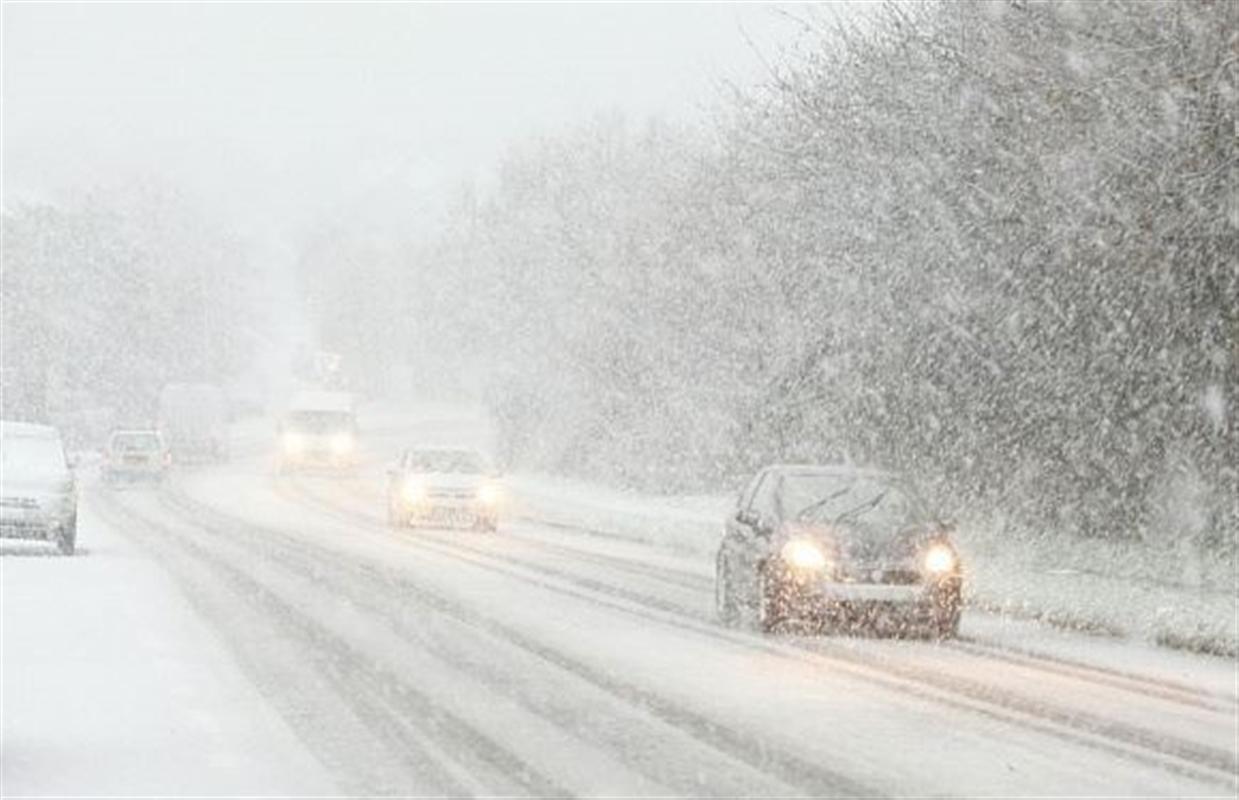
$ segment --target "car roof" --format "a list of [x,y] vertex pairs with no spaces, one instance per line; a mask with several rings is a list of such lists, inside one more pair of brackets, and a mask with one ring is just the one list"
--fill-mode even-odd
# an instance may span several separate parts
[[876,479],[902,481],[903,477],[897,473],[878,469],[835,464],[830,465],[805,463],[803,464],[777,464],[768,466],[765,471],[785,475],[804,475],[846,477],[866,477]]
[[439,446],[426,446],[422,447],[412,447],[405,450],[405,454],[455,454],[460,453],[482,457],[482,453],[478,450],[474,448],[465,447]]
[[37,438],[60,439],[59,430],[52,426],[41,424],[0,420],[0,434],[5,438]]

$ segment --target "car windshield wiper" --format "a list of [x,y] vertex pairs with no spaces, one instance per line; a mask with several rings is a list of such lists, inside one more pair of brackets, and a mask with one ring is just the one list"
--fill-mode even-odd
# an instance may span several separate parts
[[873,497],[866,501],[838,515],[832,522],[836,523],[840,522],[846,518],[866,511],[876,506],[886,495],[889,490],[883,490]]
[[830,501],[844,494],[849,491],[850,487],[845,487],[823,498],[815,501],[802,509],[795,515],[795,519],[803,521],[815,511],[822,507]]

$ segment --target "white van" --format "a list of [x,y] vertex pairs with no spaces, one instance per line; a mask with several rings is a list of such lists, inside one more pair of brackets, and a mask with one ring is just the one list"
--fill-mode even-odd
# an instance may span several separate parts
[[55,543],[64,554],[72,554],[75,547],[77,511],[76,482],[68,461],[59,432],[54,427],[18,422],[0,421],[0,537],[7,538],[40,540]]

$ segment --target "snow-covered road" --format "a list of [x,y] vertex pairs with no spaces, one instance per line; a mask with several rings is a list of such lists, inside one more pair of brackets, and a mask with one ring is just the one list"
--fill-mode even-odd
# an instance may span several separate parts
[[[383,523],[383,462],[414,430],[394,435],[355,478],[274,478],[261,455],[180,475],[163,489],[108,492],[88,487],[81,559],[6,558],[4,577],[4,792],[11,794],[245,794],[750,796],[983,795],[1235,796],[1238,711],[1232,662],[1050,631],[1030,623],[968,613],[961,641],[944,643],[853,638],[767,637],[722,629],[712,621],[712,565],[698,556],[524,519],[512,520],[499,535],[431,530],[392,532]],[[95,570],[90,586],[110,585],[106,603],[74,592],[75,573]],[[39,666],[70,650],[76,657],[47,675]],[[57,596],[72,598],[78,609],[33,607]]]

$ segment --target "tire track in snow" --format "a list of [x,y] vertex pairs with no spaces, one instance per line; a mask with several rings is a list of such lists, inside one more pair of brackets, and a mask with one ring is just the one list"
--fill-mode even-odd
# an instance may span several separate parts
[[[1239,697],[1213,692],[1164,678],[1145,675],[1101,665],[1082,662],[1056,655],[975,637],[961,637],[955,640],[945,641],[939,645],[983,658],[990,657],[1057,675],[1129,692],[1141,698],[1153,696],[1166,701],[1200,709],[1239,714]],[[506,539],[563,556],[605,565],[643,577],[655,579],[688,591],[712,592],[713,582],[697,573],[668,566],[647,564],[637,560],[558,543],[549,543],[534,537],[516,535]],[[592,528],[545,520],[535,516],[523,515],[519,518],[552,529],[581,533],[593,538],[652,546],[649,542]],[[374,502],[373,489],[352,477],[337,485],[369,505]],[[309,497],[303,490],[301,500]]]
[[[369,584],[384,585],[463,624],[485,632],[594,687],[754,771],[775,777],[778,781],[811,796],[879,797],[881,792],[824,766],[819,761],[772,749],[761,735],[731,730],[730,725],[692,711],[592,667],[492,617],[462,605],[440,593],[432,591],[402,574],[380,571],[375,565],[356,559],[343,567],[340,555],[317,544],[228,515],[181,494],[173,502],[200,521],[211,515],[237,530],[249,531],[249,539],[277,543],[282,559],[301,560],[301,567],[323,573],[345,569],[356,570],[369,577]],[[459,561],[455,553],[439,553]]]
[[[1031,698],[973,680],[863,655],[828,641],[818,640],[785,647],[788,655],[813,655],[835,662],[843,662],[919,684],[1013,714],[1005,720],[1027,726],[1032,719],[1051,726],[1039,725],[1036,730],[1140,762],[1155,754],[1166,769],[1199,780],[1234,787],[1239,764],[1234,753],[1074,709],[1051,705],[1042,698]],[[418,546],[430,546],[448,555],[454,551],[466,556],[491,560],[490,567],[519,578],[520,574],[510,569],[510,563],[553,580],[564,580],[587,591],[579,599],[593,600],[588,593],[603,594],[693,623],[691,630],[717,636],[722,629],[699,627],[709,619],[675,604],[588,577],[563,572],[542,564],[473,547],[462,540],[413,536],[401,538]],[[345,507],[306,492],[304,487],[298,487],[294,499],[349,524],[364,523],[374,532],[393,533],[376,518],[352,507]],[[1073,736],[1062,729],[1076,730],[1086,736]],[[542,582],[538,585],[555,591],[555,585]],[[1120,747],[1106,746],[1105,742],[1115,743]],[[975,713],[975,705],[966,706]]]
[[[356,600],[361,588],[381,586],[390,592],[380,597],[390,603],[394,592],[404,601],[413,598],[420,604],[465,625],[496,635],[495,622],[467,610],[389,570],[358,560],[343,561],[320,546],[291,537],[277,530],[260,527],[210,508],[182,495],[173,495],[165,499],[181,514],[192,517],[197,527],[211,529],[218,535],[234,536],[246,532],[245,542],[264,542],[268,548],[278,551],[278,561],[285,566],[297,566],[302,573],[313,574],[321,586],[332,581],[333,590],[348,592],[350,600]],[[407,629],[407,620],[394,619],[384,604],[367,602],[371,612]],[[550,719],[579,732],[579,718],[560,716]],[[652,735],[648,730],[619,731],[621,738],[635,739]],[[447,665],[453,669],[476,670],[477,664],[458,659]],[[680,787],[686,794],[700,791],[701,786],[695,779],[689,782],[681,781]],[[775,793],[785,796],[793,787],[779,778]],[[730,794],[745,795],[756,792],[751,784],[745,787],[729,789]],[[831,787],[816,783],[804,789],[806,794],[814,794]],[[677,732],[697,739],[699,732],[676,727]],[[651,750],[650,755],[665,760],[666,750]],[[494,637],[511,643],[511,635],[501,634]],[[627,707],[635,707],[631,698],[622,698]],[[533,713],[544,713],[548,709],[529,707]],[[868,796],[874,792],[858,791],[858,796]],[[657,780],[666,776],[650,774],[651,779]],[[266,553],[267,558],[275,557],[274,553]],[[754,767],[750,760],[745,766]],[[543,661],[542,654],[534,653]],[[217,522],[203,521],[212,518]]]
[[[494,790],[474,777],[475,772],[490,771],[534,796],[565,796],[570,793],[424,693],[406,678],[383,668],[344,637],[302,609],[301,604],[274,591],[270,585],[177,528],[156,521],[128,506],[115,505],[110,514],[118,528],[137,536],[184,575],[187,558],[205,568],[251,611],[272,622],[282,637],[294,641],[299,652],[312,655],[316,674],[325,677],[334,691],[389,754],[395,757],[402,772],[430,781],[430,789],[450,795],[471,795]],[[366,794],[407,789],[389,784],[372,788],[365,774],[354,776],[353,782],[367,787]],[[333,749],[339,742],[324,743],[322,735],[311,732],[308,743],[320,752]],[[264,648],[247,650],[247,663],[263,670]],[[335,757],[333,767],[343,775],[355,771],[356,766]],[[205,580],[200,571],[193,583],[200,590]],[[331,724],[329,720],[308,720],[310,726]],[[473,756],[473,764],[461,762],[462,754]],[[358,764],[368,763],[364,755],[358,755]],[[205,526],[195,523],[194,530],[205,531]],[[228,618],[228,609],[216,609]],[[221,626],[226,632],[234,622]],[[479,770],[478,761],[489,770]]]

